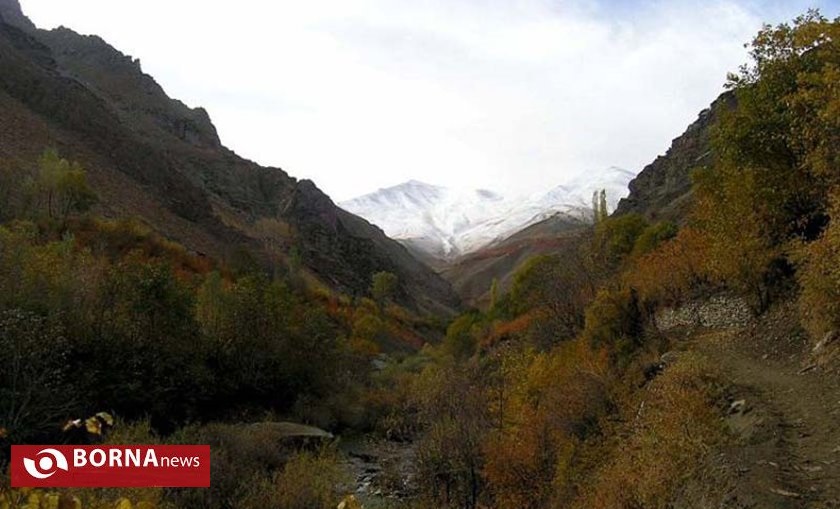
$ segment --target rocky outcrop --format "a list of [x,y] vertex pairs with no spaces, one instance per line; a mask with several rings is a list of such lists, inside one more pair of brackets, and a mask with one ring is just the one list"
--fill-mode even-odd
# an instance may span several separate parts
[[151,76],[143,73],[139,60],[123,54],[97,36],[84,36],[64,27],[48,31],[38,31],[37,38],[49,46],[61,68],[115,107],[123,121],[135,125],[138,131],[151,135],[172,136],[190,144],[218,149],[221,145],[217,132],[204,108],[190,108],[178,100],[170,98]]
[[[292,248],[301,254],[302,266],[328,286],[343,293],[362,295],[368,291],[372,275],[379,271],[393,272],[401,282],[396,297],[406,306],[427,311],[454,312],[460,301],[447,283],[374,226],[338,208],[314,183],[294,179],[280,169],[263,167],[242,158],[223,146],[206,111],[170,98],[151,76],[144,74],[138,61],[121,53],[96,36],[83,36],[63,27],[49,31],[35,29],[25,18],[15,23],[0,21],[0,155],[22,164],[31,164],[46,147],[55,147],[66,157],[81,162],[87,169],[105,215],[139,217],[160,233],[192,249],[225,261],[245,249],[267,268],[291,256]],[[16,0],[0,0],[2,19],[23,16]],[[277,225],[269,248],[259,225],[266,221]]]
[[702,111],[695,122],[691,124],[683,134],[674,140],[665,155],[661,155],[643,169],[629,184],[630,195],[619,202],[615,214],[639,213],[651,220],[667,219],[679,222],[685,217],[691,194],[691,174],[695,169],[708,166],[712,161],[712,150],[710,142],[710,129],[718,117],[721,108],[731,107],[734,102],[734,94],[727,92],[718,97],[708,109]]
[[34,30],[35,28],[34,24],[23,14],[18,0],[0,0],[0,18],[7,23],[26,30]]

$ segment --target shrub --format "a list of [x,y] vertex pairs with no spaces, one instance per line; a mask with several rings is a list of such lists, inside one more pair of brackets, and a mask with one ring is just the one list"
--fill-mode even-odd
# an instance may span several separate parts
[[[211,446],[211,485],[209,489],[199,490],[185,489],[169,490],[167,498],[180,507],[188,508],[199,507],[210,509],[228,509],[252,507],[285,507],[268,504],[259,505],[273,494],[275,485],[271,481],[273,473],[281,470],[295,457],[296,451],[291,445],[285,444],[275,428],[267,426],[240,424],[211,424],[203,426],[191,426],[180,430],[169,438],[169,442],[207,444]],[[306,482],[316,481],[310,478],[300,480]],[[311,464],[305,462],[304,467]]]
[[639,257],[631,270],[624,274],[624,279],[627,285],[637,290],[642,301],[649,305],[678,303],[695,291],[711,285],[713,280],[708,267],[708,240],[703,233],[693,228],[687,227],[679,231],[675,238],[665,241],[654,250]]
[[68,359],[70,347],[62,328],[35,314],[19,310],[0,311],[0,403],[1,424],[11,442],[20,443],[39,438],[45,438],[42,434],[57,430],[71,408],[76,397],[71,378]]
[[641,215],[633,213],[608,218],[596,225],[593,247],[593,252],[597,262],[606,269],[616,269],[632,251],[638,238],[647,227],[647,223]]
[[668,221],[661,221],[645,228],[639,235],[634,244],[631,255],[635,258],[650,252],[654,250],[664,242],[673,238],[677,235],[678,229],[676,225]]
[[799,306],[804,326],[815,340],[820,340],[828,332],[840,329],[840,188],[834,190],[833,204],[830,213],[830,222],[819,239],[799,247],[796,253],[799,269],[797,274],[800,287]]
[[341,499],[340,487],[348,483],[335,454],[328,450],[315,453],[311,452],[302,452],[292,456],[281,471],[253,486],[236,507],[244,509],[258,509],[272,507],[287,509],[334,509]]
[[643,328],[643,316],[635,290],[624,288],[600,290],[592,304],[586,310],[586,326],[581,336],[594,348],[606,348],[622,357],[630,353],[641,344]]
[[611,509],[621,507],[669,508],[669,497],[684,479],[689,478],[712,444],[723,437],[723,431],[715,404],[719,396],[703,360],[695,356],[686,355],[653,381],[643,395],[644,404],[639,400],[628,401],[624,407],[623,418],[627,423],[624,430],[616,430],[622,437],[581,490],[581,494],[572,506],[583,509]]

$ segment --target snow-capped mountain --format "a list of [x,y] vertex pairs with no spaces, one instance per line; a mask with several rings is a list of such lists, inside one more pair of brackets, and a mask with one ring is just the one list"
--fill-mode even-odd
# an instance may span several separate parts
[[383,189],[339,204],[344,209],[362,217],[382,228],[387,235],[415,249],[439,259],[450,260],[502,240],[528,226],[558,214],[568,215],[572,218],[591,220],[592,193],[602,189],[606,190],[609,210],[614,210],[619,200],[628,194],[628,183],[634,176],[633,172],[612,167],[604,171],[581,174],[547,192],[525,197],[506,197],[487,190],[458,190],[429,184],[413,180],[399,185]]

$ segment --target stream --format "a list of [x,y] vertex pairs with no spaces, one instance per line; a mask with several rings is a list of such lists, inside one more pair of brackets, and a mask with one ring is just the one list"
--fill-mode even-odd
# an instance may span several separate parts
[[373,507],[388,506],[387,502],[396,502],[413,496],[416,492],[414,467],[415,449],[413,443],[397,442],[364,436],[344,439],[339,446],[344,457],[345,467],[350,474],[352,486],[347,487],[365,507]]

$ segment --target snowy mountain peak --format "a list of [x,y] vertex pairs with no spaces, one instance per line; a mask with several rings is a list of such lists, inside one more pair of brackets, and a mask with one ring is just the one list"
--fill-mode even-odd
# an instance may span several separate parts
[[587,219],[591,218],[591,204],[593,191],[606,189],[609,209],[614,209],[620,199],[628,194],[627,186],[635,174],[620,168],[612,167],[602,171],[580,174],[546,192],[523,198],[510,198],[486,189],[453,189],[413,180],[340,203],[341,207],[380,226],[387,235],[435,258],[450,260],[499,241],[533,224],[558,214]]

